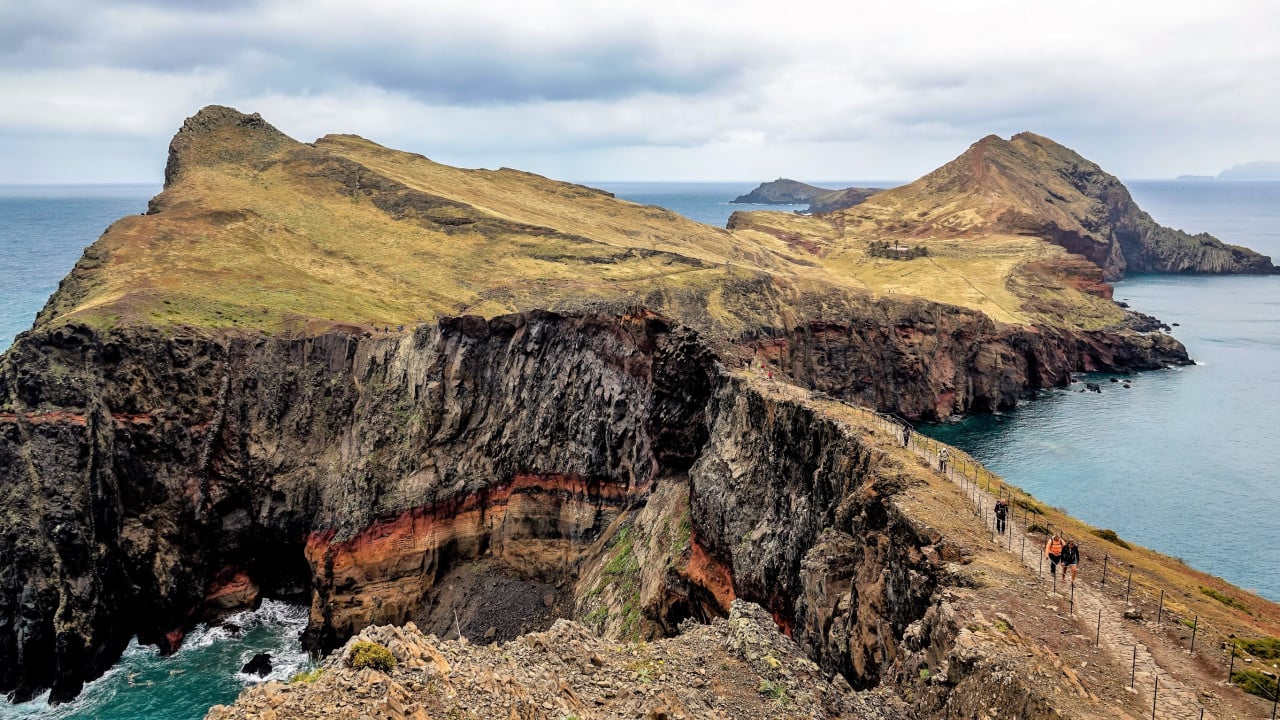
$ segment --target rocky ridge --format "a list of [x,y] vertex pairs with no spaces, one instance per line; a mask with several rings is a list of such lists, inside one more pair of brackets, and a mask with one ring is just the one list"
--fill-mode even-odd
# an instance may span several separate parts
[[1228,245],[1205,233],[1194,235],[1160,225],[1139,208],[1121,182],[1081,155],[1047,138],[1026,131],[1006,140],[994,135],[983,138],[951,162],[912,183],[877,195],[869,205],[905,221],[904,235],[931,232],[975,236],[986,232],[1037,236],[1083,256],[1102,268],[1108,281],[1123,278],[1126,272],[1185,273],[1277,273],[1270,259],[1241,246]]
[[[759,604],[821,669],[856,688],[915,687],[919,662],[944,662],[962,622],[938,609],[964,555],[911,501],[932,482],[845,413],[849,406],[802,389],[920,419],[1013,405],[1027,389],[1064,384],[1076,370],[1139,369],[1188,362],[1182,345],[1116,309],[1101,283],[1057,248],[1035,245],[1039,265],[1022,282],[1067,282],[1050,297],[1023,296],[1038,319],[1083,301],[1110,312],[1103,327],[999,322],[978,310],[928,299],[867,293],[823,235],[706,228],[590,190],[512,171],[460,171],[344,135],[298,144],[257,117],[212,107],[190,119],[173,143],[165,188],[145,217],[123,219],[88,251],[37,321],[0,360],[0,554],[14,561],[0,570],[0,689],[22,700],[47,687],[57,702],[112,664],[132,635],[170,652],[192,624],[272,596],[310,601],[309,646],[333,650],[370,625],[412,623],[440,636],[453,629],[503,642],[571,617],[605,636],[632,641],[676,635],[682,626],[728,616],[737,599]],[[172,273],[184,266],[207,270],[175,285]]]

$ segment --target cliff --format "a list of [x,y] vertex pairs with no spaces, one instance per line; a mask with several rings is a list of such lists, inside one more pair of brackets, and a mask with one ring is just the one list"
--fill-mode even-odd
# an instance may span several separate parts
[[1088,259],[1103,269],[1107,280],[1121,279],[1126,272],[1215,273],[1277,273],[1269,258],[1242,247],[1228,245],[1206,234],[1193,235],[1160,225],[1139,208],[1121,182],[1079,154],[1047,138],[1026,131],[1006,140],[993,135],[983,138],[951,162],[912,183],[881,193],[859,208],[885,222],[901,223],[895,232],[904,235],[934,234],[971,237],[984,234],[1033,236],[1052,242]]
[[[0,554],[12,561],[0,570],[0,689],[22,700],[45,688],[64,701],[112,664],[132,636],[172,651],[193,624],[269,595],[310,602],[309,646],[331,651],[370,625],[413,622],[426,631],[507,641],[570,617],[612,639],[654,639],[730,614],[736,600],[758,604],[823,670],[855,688],[914,687],[922,662],[937,664],[992,595],[958,616],[942,606],[957,580],[967,523],[957,492],[845,402],[924,419],[1011,406],[1029,389],[1068,383],[1072,371],[1156,368],[1188,361],[1181,344],[1111,302],[1099,268],[1057,246],[1027,237],[936,243],[928,261],[867,261],[838,212],[821,219],[767,213],[736,216],[731,229],[714,229],[596,191],[511,170],[463,171],[345,135],[299,144],[256,116],[210,107],[187,121],[172,143],[165,188],[144,216],[121,219],[86,252],[37,320],[0,361]],[[1053,688],[1018,690],[1029,706],[1046,707]],[[946,700],[949,686],[912,695],[922,708]],[[977,707],[979,673],[957,698]]]
[[778,178],[777,180],[763,183],[748,193],[737,197],[730,202],[741,204],[803,204],[808,203],[816,197],[834,192],[832,189],[818,187],[786,178]]

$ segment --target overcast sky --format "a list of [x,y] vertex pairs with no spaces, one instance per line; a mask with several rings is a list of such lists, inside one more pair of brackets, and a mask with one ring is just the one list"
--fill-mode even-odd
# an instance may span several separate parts
[[908,179],[940,165],[986,134],[1032,130],[1067,144],[1123,178],[1168,177],[1183,173],[1213,174],[1237,162],[1280,158],[1280,2],[1133,0],[810,2],[619,0],[327,0],[307,3],[270,0],[0,0],[0,183],[160,181],[168,142],[185,117],[211,102],[259,113],[282,130],[306,142],[330,132],[350,132],[452,164],[473,167],[510,166],[572,180],[760,180],[783,176],[814,180]]

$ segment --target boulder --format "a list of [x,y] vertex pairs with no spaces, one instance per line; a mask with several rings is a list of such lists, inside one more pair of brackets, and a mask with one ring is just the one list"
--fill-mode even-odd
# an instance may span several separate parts
[[273,669],[270,653],[259,653],[253,656],[251,660],[243,666],[241,672],[245,674],[256,675],[259,677],[266,677]]

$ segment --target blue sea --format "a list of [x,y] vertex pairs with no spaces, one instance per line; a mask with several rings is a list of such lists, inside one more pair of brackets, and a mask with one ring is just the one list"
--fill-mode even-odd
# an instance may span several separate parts
[[[1102,377],[1103,394],[1053,389],[1009,412],[925,429],[971,452],[995,470],[1052,505],[1274,599],[1280,601],[1280,466],[1272,456],[1280,446],[1280,278],[1139,276],[1118,285],[1116,295],[1137,309],[1180,324],[1173,331],[1199,363],[1192,367],[1139,374],[1128,391]],[[52,709],[42,700],[17,706],[0,704],[0,720],[29,717],[196,720],[213,704],[230,702],[252,679],[239,674],[240,667],[257,652],[271,652],[279,661],[273,677],[282,679],[307,664],[297,640],[306,609],[271,603],[236,620],[245,630],[235,637],[218,628],[197,628],[177,655],[161,659],[152,648],[131,646],[118,665],[74,702]],[[115,219],[144,210],[158,186],[0,187],[0,351],[31,324],[37,311],[83,251]],[[1161,222],[1193,232],[1205,231],[1280,257],[1280,183],[1139,181],[1127,183],[1140,205]],[[696,220],[722,227],[732,211],[764,208],[728,202],[756,185],[748,183],[591,183],[631,201],[662,206]],[[828,184],[891,187],[891,182],[860,181]],[[803,206],[771,206],[767,209],[802,210]]]

